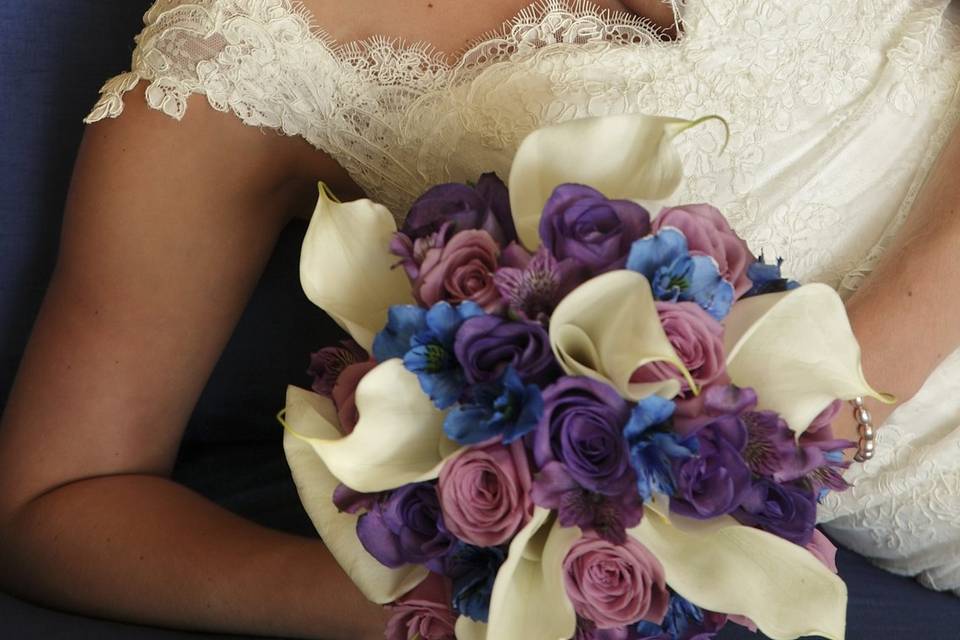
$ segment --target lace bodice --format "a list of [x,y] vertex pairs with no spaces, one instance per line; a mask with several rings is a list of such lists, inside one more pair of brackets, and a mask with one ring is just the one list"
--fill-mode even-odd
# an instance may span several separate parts
[[[676,201],[709,201],[719,206],[754,249],[785,258],[787,271],[798,280],[827,282],[847,296],[873,267],[902,222],[936,155],[958,118],[957,88],[960,77],[960,34],[943,16],[948,0],[688,0],[675,6],[683,27],[677,41],[665,42],[649,23],[630,14],[602,12],[586,1],[542,0],[524,10],[500,31],[483,38],[451,63],[428,47],[377,38],[350,44],[335,43],[297,0],[160,0],[147,12],[129,72],[107,82],[87,122],[120,115],[124,93],[145,80],[147,104],[178,119],[184,117],[189,94],[205,94],[212,108],[233,112],[248,124],[299,136],[333,156],[371,197],[388,205],[399,219],[417,194],[436,182],[470,180],[491,169],[506,177],[517,143],[535,127],[580,116],[637,111],[691,118],[718,113],[730,123],[730,142],[722,153],[723,128],[706,125],[684,134],[679,143],[687,174]],[[911,457],[904,453],[893,460],[881,458],[864,473],[875,478],[870,497],[853,492],[824,507],[824,517],[842,515],[845,541],[875,558],[882,544],[904,562],[893,570],[930,575],[930,557],[949,547],[960,558],[960,460],[932,462],[921,490],[940,497],[926,503],[901,469]],[[916,536],[894,515],[902,511],[911,522],[935,523],[936,535]],[[960,588],[960,566],[927,582],[941,588]],[[892,428],[886,437],[889,446],[919,446],[917,438],[898,437]],[[960,437],[958,410],[938,433]],[[960,357],[953,377],[960,380]]]

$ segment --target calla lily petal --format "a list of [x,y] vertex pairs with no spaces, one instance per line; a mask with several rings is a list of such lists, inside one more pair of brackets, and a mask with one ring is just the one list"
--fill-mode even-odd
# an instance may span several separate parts
[[428,397],[422,392],[416,375],[406,370],[399,359],[391,359],[370,371],[360,382],[355,397],[360,419],[352,432],[343,438],[306,438],[308,442],[338,480],[355,491],[370,493],[393,489],[409,483],[436,479],[445,461],[460,450],[460,446],[446,438],[443,429],[444,413],[436,409]]
[[682,596],[704,609],[747,616],[757,624],[761,631],[774,640],[792,640],[798,637],[812,635],[840,640],[844,637],[847,594],[845,583],[804,548],[761,530],[740,525],[729,516],[703,522],[674,515],[668,517],[648,507],[640,525],[628,532],[651,551],[663,565],[668,585]]
[[285,420],[289,428],[284,438],[284,450],[303,506],[327,547],[339,564],[368,599],[379,604],[389,603],[419,584],[429,573],[425,567],[412,565],[393,570],[384,566],[364,550],[356,534],[358,515],[339,512],[332,501],[332,495],[339,483],[305,438],[336,440],[341,435],[335,426],[338,422],[336,409],[330,400],[306,390],[292,386],[288,388]]
[[645,277],[633,271],[621,270],[610,272],[592,279],[581,285],[562,300],[552,315],[550,326],[551,346],[560,365],[568,375],[589,377],[610,384],[625,398],[635,400],[654,394],[670,399],[679,393],[681,384],[675,379],[643,383],[631,383],[630,379],[637,369],[652,362],[668,362],[680,371],[694,390],[696,385],[666,336],[659,318],[649,283]]
[[848,400],[860,396],[870,396],[887,403],[895,402],[893,397],[875,390],[865,381],[861,365],[861,351],[852,330],[842,301],[833,289],[824,284],[814,283],[784,292],[750,297],[736,303],[725,321],[725,347],[727,354],[727,372],[735,385],[754,388],[759,398],[759,409],[775,411],[780,414],[795,433],[802,434],[822,410],[836,399]]
[[386,323],[388,310],[391,305],[413,303],[411,288],[402,269],[391,268],[398,259],[389,253],[388,248],[396,227],[393,217],[385,207],[366,199],[347,203],[335,202],[322,184],[318,203],[303,241],[300,263],[300,276],[303,289],[308,298],[327,313],[369,352],[375,335]]
[[487,638],[502,640],[512,639],[535,640],[566,640],[574,636],[576,629],[576,615],[565,590],[563,562],[572,545],[583,535],[579,529],[562,527],[548,510],[537,507],[531,520],[515,537],[511,543],[507,559],[498,572],[491,596],[489,620],[487,627]]
[[486,640],[487,636],[487,624],[473,620],[465,616],[460,616],[457,620],[455,627],[455,635],[457,640]]
[[583,118],[537,129],[523,140],[514,158],[509,178],[511,207],[520,239],[531,251],[540,245],[538,230],[542,209],[554,189],[562,183],[577,183],[590,185],[611,199],[658,200],[668,197],[678,186],[682,176],[681,158],[671,141],[681,132],[706,120],[720,118],[710,117],[695,121],[638,114],[627,114],[614,116]]

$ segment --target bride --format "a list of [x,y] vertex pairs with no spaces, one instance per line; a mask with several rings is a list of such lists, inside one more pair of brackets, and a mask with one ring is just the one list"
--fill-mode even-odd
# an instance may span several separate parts
[[[722,153],[723,130],[709,125],[690,131],[679,142],[686,174],[676,202],[708,201],[720,207],[752,247],[785,259],[784,269],[797,280],[827,282],[844,295],[870,381],[904,400],[895,410],[870,405],[879,428],[876,458],[847,472],[854,489],[825,498],[820,518],[834,538],[893,572],[914,576],[931,589],[960,591],[960,331],[955,283],[960,275],[960,187],[951,175],[960,162],[960,134],[952,133],[959,114],[960,32],[948,19],[947,0],[688,0],[683,4],[646,0],[516,0],[383,2],[336,0],[158,0],[147,14],[130,72],[108,81],[91,113],[67,208],[59,262],[0,428],[0,556],[7,580],[20,594],[95,614],[172,626],[305,637],[372,638],[382,635],[383,612],[366,603],[319,543],[264,529],[236,518],[168,480],[183,426],[283,226],[292,216],[310,214],[320,178],[344,200],[366,195],[388,205],[399,220],[417,194],[436,182],[466,181],[492,169],[505,176],[519,140],[539,125],[590,115],[636,112],[693,118],[716,113],[730,122],[730,142]],[[853,440],[857,423],[850,416],[842,426]]]

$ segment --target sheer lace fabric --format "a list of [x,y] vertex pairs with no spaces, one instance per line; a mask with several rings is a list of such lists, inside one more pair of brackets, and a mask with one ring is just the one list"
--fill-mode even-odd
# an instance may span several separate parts
[[[537,126],[582,116],[629,112],[657,113],[691,118],[713,113],[728,119],[732,136],[722,154],[723,128],[707,125],[684,134],[680,142],[687,177],[674,200],[716,203],[755,249],[785,258],[787,271],[799,280],[826,282],[848,296],[869,273],[898,230],[938,152],[960,116],[960,31],[945,18],[947,0],[690,0],[676,8],[684,27],[679,40],[666,43],[649,23],[632,15],[599,11],[586,1],[544,0],[524,10],[500,32],[485,37],[452,63],[429,49],[380,38],[344,45],[331,40],[301,4],[292,0],[160,0],[147,12],[130,72],[108,81],[87,122],[120,115],[125,93],[144,80],[149,105],[179,119],[185,116],[188,95],[204,94],[214,109],[233,112],[248,124],[299,136],[333,156],[371,197],[388,205],[399,220],[415,196],[436,182],[472,179],[490,169],[505,177],[518,142]],[[850,472],[855,489],[829,498],[821,512],[828,529],[848,545],[895,572],[916,575],[933,589],[960,589],[960,351],[941,365],[918,396],[901,406],[880,431],[878,458]]]

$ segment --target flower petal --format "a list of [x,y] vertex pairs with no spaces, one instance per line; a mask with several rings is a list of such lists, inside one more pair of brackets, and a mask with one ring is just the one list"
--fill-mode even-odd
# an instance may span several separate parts
[[653,552],[663,566],[668,585],[686,599],[705,609],[749,617],[758,625],[761,631],[774,640],[790,640],[802,636],[814,635],[839,640],[844,637],[847,596],[846,584],[804,548],[761,530],[740,525],[729,516],[707,521],[697,521],[674,515],[667,517],[648,507],[641,524],[629,533]]
[[835,399],[849,400],[859,396],[870,396],[887,403],[895,402],[893,397],[875,390],[865,381],[861,366],[861,351],[849,323],[843,303],[834,290],[827,285],[815,283],[787,291],[746,298],[736,303],[725,321],[725,347],[727,354],[727,372],[735,385],[754,388],[759,399],[758,409],[777,411],[797,435],[804,432],[820,412]]
[[487,624],[473,620],[465,616],[460,616],[457,620],[455,627],[455,636],[457,640],[486,640],[487,636]]
[[388,310],[391,305],[412,303],[411,287],[402,269],[391,268],[397,260],[388,250],[391,239],[396,230],[394,219],[385,207],[365,199],[347,203],[336,202],[328,195],[325,185],[321,184],[319,200],[302,244],[300,264],[301,284],[308,298],[327,313],[369,352],[375,335],[386,323]]
[[590,185],[611,199],[656,200],[668,197],[676,188],[682,176],[682,162],[671,141],[683,131],[712,117],[695,121],[638,114],[584,118],[538,129],[524,139],[514,158],[509,179],[511,206],[519,235],[523,243],[533,251],[540,243],[538,228],[543,207],[554,189],[562,183],[576,183]]
[[340,435],[337,429],[337,412],[329,399],[291,385],[287,392],[286,421],[290,428],[284,436],[284,450],[302,503],[322,539],[336,560],[368,599],[379,604],[389,603],[419,584],[430,572],[424,567],[410,565],[393,570],[386,568],[364,550],[358,539],[356,531],[359,516],[339,512],[333,502],[332,495],[339,482],[304,438],[337,439]]
[[611,385],[625,398],[635,400],[654,394],[671,399],[680,392],[680,382],[674,379],[642,383],[631,383],[630,378],[638,368],[653,362],[668,362],[677,368],[695,389],[695,384],[663,330],[648,281],[640,274],[626,269],[607,273],[592,279],[577,288],[561,301],[552,315],[550,327],[551,346],[562,368],[570,375],[589,377]]
[[459,446],[447,439],[443,431],[444,414],[435,408],[429,398],[422,392],[416,375],[406,370],[399,359],[392,359],[376,367],[361,380],[356,392],[356,404],[360,418],[352,433],[342,438],[307,437],[307,441],[337,479],[355,491],[370,493],[397,488],[405,484],[436,479],[446,459],[459,452]]
[[515,537],[510,545],[508,558],[499,570],[491,596],[489,622],[487,628],[487,637],[496,639],[553,640],[573,638],[576,628],[576,616],[572,604],[566,594],[564,583],[563,562],[572,544],[581,537],[581,532],[577,527],[566,528],[559,525],[548,510],[537,507],[531,520]]

